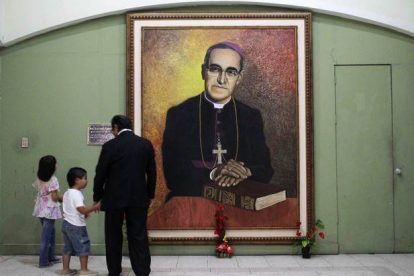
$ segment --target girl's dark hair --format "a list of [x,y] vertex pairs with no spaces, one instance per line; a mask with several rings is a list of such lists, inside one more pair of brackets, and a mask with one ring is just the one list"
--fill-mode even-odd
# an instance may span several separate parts
[[75,182],[77,178],[80,179],[84,177],[87,173],[88,172],[84,169],[79,167],[74,167],[70,169],[67,174],[67,181],[70,188],[72,188],[75,184]]
[[57,160],[54,156],[49,155],[42,157],[39,161],[39,165],[37,175],[38,178],[43,181],[47,181],[50,180],[54,173],[55,173]]

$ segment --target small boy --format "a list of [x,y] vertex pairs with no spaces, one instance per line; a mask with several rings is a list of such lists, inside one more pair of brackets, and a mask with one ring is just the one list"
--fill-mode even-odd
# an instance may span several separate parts
[[86,228],[85,215],[87,219],[89,213],[100,209],[100,203],[91,206],[85,207],[84,202],[84,196],[80,190],[85,188],[87,185],[87,172],[84,168],[75,167],[70,169],[67,175],[67,181],[70,188],[64,193],[63,202],[64,220],[62,224],[62,231],[64,235],[63,264],[63,270],[62,275],[70,275],[78,272],[69,268],[71,256],[79,256],[81,268],[80,267],[79,275],[98,275],[98,273],[88,270],[87,265],[90,252],[90,242]]

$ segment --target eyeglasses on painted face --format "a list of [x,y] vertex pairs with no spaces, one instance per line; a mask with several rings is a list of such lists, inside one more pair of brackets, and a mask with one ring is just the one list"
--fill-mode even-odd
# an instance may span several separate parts
[[[223,70],[220,66],[212,65],[206,68],[209,76],[215,77],[219,77],[221,78],[223,71]],[[234,80],[241,72],[237,71],[237,69],[233,68],[227,68],[225,72],[225,75],[228,80]]]

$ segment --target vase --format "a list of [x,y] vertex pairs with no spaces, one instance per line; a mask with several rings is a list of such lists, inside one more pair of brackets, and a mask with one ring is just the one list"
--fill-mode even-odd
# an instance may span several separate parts
[[307,247],[302,247],[302,258],[309,259],[310,259],[310,251],[311,249],[309,245],[305,246]]
[[220,252],[215,255],[219,258],[231,258],[232,256],[233,255],[226,252]]

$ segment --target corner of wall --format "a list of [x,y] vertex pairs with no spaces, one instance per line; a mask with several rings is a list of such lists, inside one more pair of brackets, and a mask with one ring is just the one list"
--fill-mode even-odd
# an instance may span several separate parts
[[[0,219],[2,216],[2,168],[1,163],[2,157],[1,159],[2,143],[2,137],[1,133],[3,133],[0,131]],[[1,50],[0,52],[0,129],[1,129],[2,106],[2,59]],[[3,239],[3,230],[2,232],[3,227],[1,227],[0,234],[0,243],[2,243]]]
[[4,13],[5,8],[4,7],[5,5],[3,0],[0,0],[0,47],[4,46],[4,23],[5,19],[4,15],[5,11]]

